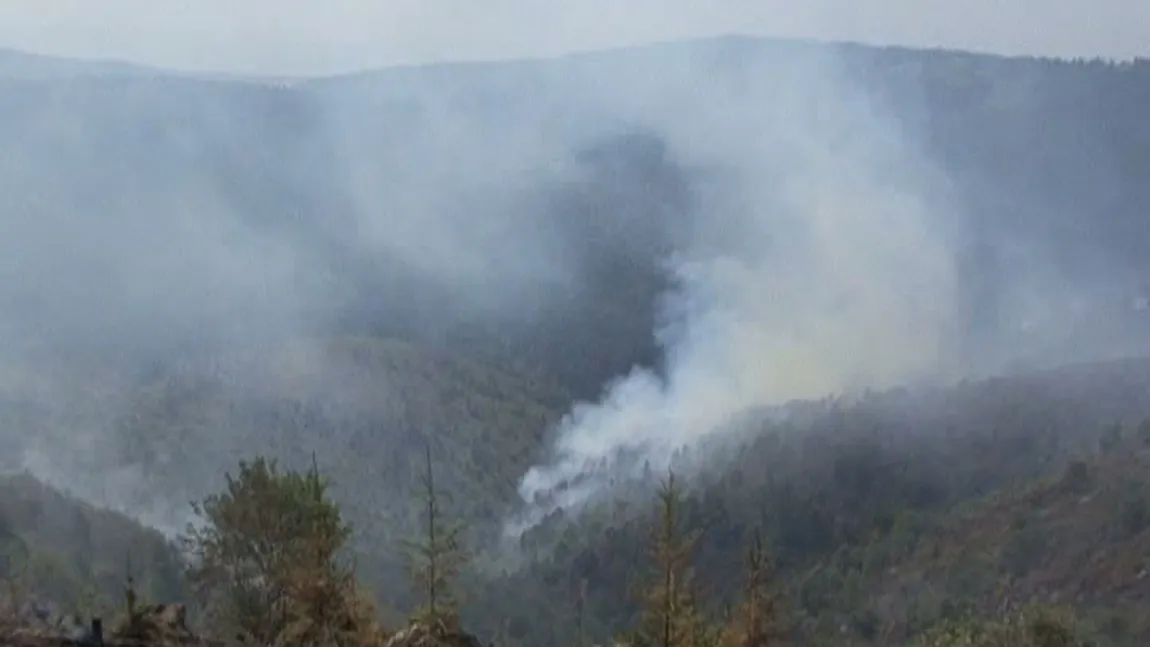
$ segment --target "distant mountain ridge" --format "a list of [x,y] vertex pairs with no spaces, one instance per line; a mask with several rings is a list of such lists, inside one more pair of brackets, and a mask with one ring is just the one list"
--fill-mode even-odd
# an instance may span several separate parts
[[0,47],[0,78],[32,80],[58,80],[83,76],[97,76],[110,77],[166,74],[166,72],[140,65],[117,61],[93,60],[83,60],[64,57],[29,53]]
[[113,59],[95,59],[31,53],[19,50],[0,47],[0,79],[33,81],[74,80],[84,78],[100,78],[105,79],[179,77],[191,79],[214,80],[271,85],[286,85],[298,81],[297,77],[273,75],[240,74],[221,71],[185,71]]

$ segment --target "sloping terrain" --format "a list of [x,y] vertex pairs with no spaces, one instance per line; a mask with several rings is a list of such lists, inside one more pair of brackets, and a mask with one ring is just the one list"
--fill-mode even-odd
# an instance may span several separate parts
[[[1134,360],[1067,367],[1054,371],[965,383],[954,388],[872,394],[856,402],[794,403],[789,420],[759,426],[741,442],[717,455],[710,470],[691,485],[683,526],[703,532],[695,557],[699,578],[716,613],[739,591],[744,546],[750,530],[759,527],[769,538],[801,632],[808,636],[849,634],[856,644],[886,644],[883,637],[903,638],[965,608],[991,608],[1005,591],[1019,599],[1081,604],[1084,612],[1106,607],[1128,619],[1148,609],[1139,560],[1146,538],[1137,502],[1150,483],[1145,471],[1144,422],[1150,415],[1150,361]],[[503,617],[528,645],[559,639],[573,631],[579,582],[587,580],[589,631],[605,637],[632,623],[637,608],[628,592],[647,569],[648,521],[631,500],[577,517],[558,516],[523,538],[526,551],[537,545],[539,561],[495,584],[475,610],[475,625]],[[1141,628],[1133,623],[1118,644],[1138,644]]]
[[[856,644],[895,644],[941,620],[973,610],[989,613],[1005,602],[1037,601],[1072,605],[1113,645],[1137,645],[1150,629],[1141,622],[1150,604],[1145,557],[1150,547],[1150,423],[1150,360],[1079,366],[1007,379],[972,382],[949,389],[871,394],[857,401],[792,403],[788,419],[757,426],[732,446],[716,447],[707,470],[690,480],[683,526],[703,531],[694,559],[715,613],[739,591],[742,551],[750,529],[762,528],[770,540],[800,633],[808,635],[849,633]],[[262,365],[284,381],[275,391],[301,396],[269,403],[249,391],[243,401],[188,387],[187,373],[158,392],[141,391],[140,423],[160,434],[178,434],[184,425],[228,425],[235,435],[216,438],[220,453],[239,451],[238,443],[294,438],[283,429],[307,429],[324,443],[267,444],[262,453],[323,456],[357,531],[363,576],[397,609],[407,608],[406,582],[394,540],[410,532],[406,474],[431,436],[450,509],[481,531],[515,504],[516,450],[529,456],[540,432],[526,419],[550,411],[538,403],[556,393],[488,367],[385,341],[341,340],[327,347],[325,356],[366,362],[376,377],[367,403],[306,352],[307,344]],[[587,587],[585,632],[604,637],[627,627],[636,611],[630,591],[647,570],[648,505],[632,497],[574,516],[560,514],[524,537],[519,547],[529,562],[501,575],[486,571],[468,576],[465,621],[481,636],[501,636],[501,645],[561,642],[573,635],[577,591]],[[42,565],[37,582],[65,607],[78,607],[90,577],[101,595],[114,601],[123,586],[124,547],[131,547],[134,569],[158,596],[179,596],[178,571],[164,538],[117,514],[95,510],[23,475],[4,480],[0,501],[9,547],[34,547]],[[388,393],[401,392],[413,417],[429,406],[455,434],[380,435],[375,441],[402,457],[371,453],[364,445],[325,442],[336,431],[351,439],[332,417],[309,414],[305,395],[344,398],[337,410],[362,412],[361,425],[389,419]],[[210,465],[174,454],[148,458],[151,483],[171,483],[179,468]],[[523,436],[500,436],[483,412],[523,424]],[[227,366],[252,365],[252,356],[235,356]],[[217,381],[236,375],[217,363]],[[492,445],[480,451],[470,446],[471,437]],[[253,422],[253,407],[262,401],[262,418]],[[278,431],[258,441],[261,426]],[[317,391],[317,376],[331,392]],[[384,468],[361,476],[375,462]]]
[[[285,86],[156,74],[35,80],[0,77],[0,218],[6,233],[0,284],[8,335],[75,352],[104,347],[151,362],[176,347],[314,326],[463,348],[481,347],[555,375],[574,394],[594,398],[605,380],[658,359],[653,332],[667,284],[666,259],[711,217],[704,201],[711,192],[744,192],[709,161],[690,158],[672,127],[623,118],[642,78],[675,97],[703,73],[732,101],[747,87],[759,88],[766,103],[805,87],[785,73],[792,61],[830,52],[936,162],[961,213],[955,250],[960,260],[961,331],[976,369],[1008,358],[1035,362],[1137,347],[1145,320],[1129,307],[1146,289],[1148,249],[1140,228],[1150,201],[1145,178],[1150,135],[1141,116],[1150,97],[1150,64],[1061,61],[848,46],[836,48],[750,39],[718,39],[540,61],[396,69]],[[1022,333],[1032,301],[1054,331]],[[679,82],[660,72],[672,64],[685,70]],[[776,173],[765,169],[754,180],[771,184]],[[38,251],[58,242],[59,255]],[[20,276],[38,276],[35,290]]]
[[236,457],[263,451],[297,467],[306,463],[313,452],[321,468],[335,472],[338,490],[355,494],[353,520],[362,512],[394,519],[397,512],[407,509],[408,489],[414,481],[412,463],[429,444],[444,473],[444,487],[472,492],[475,496],[460,505],[475,505],[481,508],[466,511],[467,518],[497,518],[513,492],[519,475],[536,455],[545,433],[566,401],[562,391],[551,383],[452,354],[419,348],[394,340],[339,338],[245,350],[196,362],[139,388],[116,428],[123,461],[140,465],[152,487],[194,485],[200,488],[215,482],[215,470],[230,466]]
[[162,372],[104,382],[103,401],[91,403],[89,418],[78,418],[78,409],[70,409],[71,419],[51,416],[54,402],[34,399],[38,395],[58,396],[68,391],[9,388],[8,393],[23,414],[10,428],[41,431],[33,435],[9,434],[10,460],[20,458],[41,476],[88,499],[129,511],[170,533],[181,532],[189,519],[187,503],[215,490],[239,460],[265,454],[298,469],[314,461],[334,478],[335,493],[360,538],[364,573],[377,584],[388,583],[387,597],[401,602],[407,588],[396,550],[398,541],[414,531],[413,488],[424,449],[430,446],[443,490],[458,493],[446,509],[472,524],[472,541],[485,544],[515,503],[519,476],[538,458],[546,431],[555,423],[568,397],[548,380],[446,352],[417,347],[395,340],[344,337],[280,341],[200,356]]
[[[546,447],[548,432],[577,396],[594,399],[608,379],[659,360],[655,334],[670,286],[667,261],[692,243],[729,252],[706,199],[729,194],[734,218],[765,208],[719,168],[682,152],[697,134],[663,122],[619,124],[643,79],[668,92],[651,100],[672,105],[701,73],[734,98],[759,85],[765,101],[804,91],[805,79],[783,74],[809,45],[721,39],[538,62],[408,69],[283,85],[151,74],[64,74],[59,61],[9,60],[51,73],[0,75],[0,451],[3,468],[24,468],[88,501],[125,509],[170,534],[187,522],[185,502],[213,490],[236,461],[258,453],[327,472],[356,531],[363,576],[398,609],[411,602],[394,542],[411,531],[413,463],[430,445],[451,515],[470,522],[474,544],[486,548],[517,501],[516,482]],[[749,422],[749,432],[718,448],[691,448],[710,467],[693,486],[684,522],[705,532],[696,558],[717,615],[738,586],[740,552],[751,527],[764,527],[792,596],[800,631],[875,640],[916,630],[966,604],[988,606],[1002,594],[1044,597],[1141,614],[1138,426],[1150,413],[1150,363],[1130,359],[960,384],[793,404],[789,419]],[[1150,64],[1054,61],[841,46],[843,69],[929,152],[961,212],[953,249],[959,265],[955,335],[972,372],[1135,354],[1147,345],[1148,207]],[[587,582],[586,634],[603,640],[634,620],[630,591],[645,569],[646,509],[631,493],[612,506],[580,515],[561,510],[519,542],[520,569],[470,576],[469,626],[513,644],[573,643],[576,591]],[[114,590],[125,543],[154,553],[159,582],[172,583],[162,543],[21,476],[4,489],[11,547],[39,547]],[[769,189],[791,160],[774,159],[750,184]],[[1123,641],[1144,638],[1144,627],[1132,621],[1109,632]]]
[[1137,427],[1116,427],[1104,434],[1099,454],[1070,462],[1060,473],[968,503],[939,518],[917,542],[919,547],[864,584],[873,599],[872,611],[887,625],[889,636],[896,636],[929,615],[974,610],[985,612],[1003,604],[1034,600],[1075,606],[1097,631],[1118,644],[1143,644],[1150,639],[1150,475],[1150,421]]
[[156,530],[145,528],[126,515],[99,508],[44,484],[28,474],[0,476],[0,579],[4,587],[0,595],[5,614],[22,611],[28,604],[38,604],[56,619],[71,613],[101,614],[116,608],[122,598],[128,575],[132,576],[141,595],[148,599],[180,600],[184,598],[183,568],[168,540]]

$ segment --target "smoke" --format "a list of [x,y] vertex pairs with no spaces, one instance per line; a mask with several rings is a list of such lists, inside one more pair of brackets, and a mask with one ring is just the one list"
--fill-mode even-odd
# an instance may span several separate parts
[[[1094,255],[1072,227],[1046,234],[1051,202],[1069,205],[1060,222],[1081,222],[1076,204],[1100,204],[1116,182],[1098,171],[1077,201],[1050,198],[1058,187],[1002,181],[960,163],[973,158],[952,141],[985,140],[996,131],[980,122],[953,128],[913,98],[876,92],[870,79],[842,66],[857,50],[723,38],[540,61],[408,68],[275,85],[134,71],[130,74],[56,73],[0,81],[0,461],[167,528],[183,527],[183,503],[212,489],[240,455],[267,454],[330,466],[360,528],[404,509],[408,460],[428,438],[459,425],[486,426],[471,439],[535,434],[556,400],[502,374],[504,365],[525,365],[580,397],[519,489],[529,502],[519,529],[556,507],[577,508],[641,465],[663,466],[676,448],[716,435],[740,413],[789,399],[999,369],[1020,356],[1052,361],[1099,352],[1101,341],[1135,341],[1134,329],[1095,305],[1120,300],[1140,267],[1100,239]],[[1051,135],[1040,129],[1010,141],[1015,162]],[[1046,98],[1012,86],[1019,113],[1041,109]],[[431,347],[453,358],[495,357],[479,370],[426,354]],[[513,480],[535,457],[521,452],[504,484],[514,499]],[[496,382],[498,395],[474,404],[467,397]],[[459,489],[475,486],[470,474],[454,474]]]
[[[938,376],[948,370],[957,309],[954,207],[930,161],[866,93],[841,76],[833,58],[798,54],[770,66],[749,65],[746,73],[725,75],[700,69],[675,71],[699,84],[675,98],[673,112],[661,116],[660,125],[683,157],[723,168],[720,188],[700,192],[695,237],[666,261],[676,287],[665,295],[657,339],[666,359],[663,373],[640,367],[608,386],[599,402],[577,404],[560,425],[550,460],[529,469],[519,488],[530,507],[510,528],[517,533],[557,508],[576,509],[604,492],[615,479],[638,475],[641,467],[664,471],[676,449],[691,446],[721,430],[746,411],[791,400]],[[667,96],[666,92],[642,88],[638,96]]]

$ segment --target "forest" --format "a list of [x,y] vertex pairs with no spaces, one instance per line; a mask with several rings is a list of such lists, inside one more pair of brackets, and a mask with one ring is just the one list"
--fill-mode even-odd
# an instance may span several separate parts
[[[923,393],[875,393],[858,402],[800,402],[786,421],[750,430],[724,447],[686,448],[674,472],[622,487],[612,502],[569,519],[558,514],[520,539],[518,564],[499,563],[499,552],[483,540],[484,502],[448,488],[445,456],[411,463],[413,522],[382,547],[344,521],[328,480],[315,466],[295,472],[259,457],[243,461],[199,509],[209,528],[171,540],[118,514],[90,507],[22,475],[5,483],[0,508],[7,539],[6,578],[27,595],[41,595],[77,612],[123,615],[124,578],[131,572],[140,598],[186,601],[200,630],[230,639],[236,600],[203,597],[204,577],[269,567],[250,553],[229,553],[227,568],[186,570],[180,554],[220,555],[246,545],[275,546],[308,539],[312,524],[327,525],[323,563],[337,570],[356,610],[377,599],[367,639],[380,640],[428,612],[428,589],[437,588],[441,608],[487,644],[693,644],[800,644],[1047,645],[1079,643],[1012,642],[1033,623],[1053,622],[1089,645],[1136,645],[1145,639],[1146,551],[1150,544],[1150,486],[1145,477],[1150,457],[1150,363],[1130,362],[1095,364]],[[671,594],[685,596],[671,606],[702,634],[651,637]],[[364,546],[393,556],[401,570],[380,576]],[[676,569],[677,593],[657,588],[666,569]],[[237,506],[253,506],[266,514],[245,515]],[[280,555],[285,565],[299,566],[302,558]],[[706,451],[705,471],[690,455]],[[307,497],[318,497],[324,505],[313,511]],[[958,642],[974,631],[982,642]]]
[[[1150,640],[1150,265],[1150,124],[1150,62],[1067,61],[727,37],[538,61],[407,68],[278,84],[66,63],[0,66],[0,412],[0,629],[45,604],[59,617],[129,619],[144,601],[185,603],[195,632],[225,642],[406,647],[413,624],[503,647],[834,645],[1134,647]],[[548,458],[573,407],[600,399],[619,378],[644,369],[665,378],[675,358],[660,333],[682,276],[666,269],[678,252],[736,254],[748,237],[711,224],[715,212],[750,221],[754,190],[782,186],[790,159],[771,159],[747,178],[683,143],[748,139],[742,112],[695,112],[714,133],[607,118],[629,105],[628,87],[667,83],[657,107],[675,116],[693,81],[711,75],[719,88],[708,100],[751,96],[769,106],[813,90],[787,67],[827,53],[890,127],[916,143],[911,160],[932,163],[923,180],[961,216],[938,224],[954,257],[956,307],[947,329],[948,371],[890,386],[841,389],[740,411],[730,431],[677,447],[670,465],[613,481],[606,497],[553,512],[510,538],[505,524],[523,510],[522,475]],[[918,174],[913,162],[888,170],[891,176]],[[560,172],[521,171],[554,162]]]

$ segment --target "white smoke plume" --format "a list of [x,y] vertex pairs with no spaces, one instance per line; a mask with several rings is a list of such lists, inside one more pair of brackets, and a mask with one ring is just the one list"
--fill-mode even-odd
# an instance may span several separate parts
[[723,163],[734,181],[701,198],[699,231],[683,253],[668,261],[678,287],[666,297],[662,325],[656,333],[666,356],[664,373],[638,368],[609,386],[598,402],[578,404],[561,423],[550,460],[530,469],[519,488],[530,509],[508,529],[518,533],[556,508],[577,509],[603,492],[613,478],[632,476],[645,463],[657,472],[666,468],[673,452],[720,432],[732,418],[753,408],[862,387],[878,387],[937,374],[946,364],[955,305],[955,270],[950,215],[955,210],[911,136],[882,114],[881,108],[839,75],[831,59],[792,60],[757,78],[717,78],[680,96],[673,118],[662,124],[682,158]]
[[[489,368],[521,363],[563,386],[529,396],[549,412],[571,392],[594,393],[608,376],[621,375],[596,401],[577,406],[557,429],[550,453],[523,478],[527,525],[556,506],[579,507],[646,460],[659,469],[675,448],[723,433],[723,422],[750,409],[799,397],[967,372],[969,363],[997,367],[1019,355],[1049,362],[1098,353],[1101,341],[1146,342],[1144,318],[1110,316],[1145,271],[1134,254],[1120,255],[1112,236],[1082,231],[1084,215],[1107,204],[1127,177],[1104,165],[1089,173],[1074,165],[1034,186],[986,175],[995,132],[1019,132],[1001,152],[1012,165],[1049,136],[1017,125],[1043,109],[1048,96],[1005,77],[1015,107],[1003,115],[958,119],[947,109],[912,104],[932,79],[966,78],[928,56],[880,61],[877,53],[820,45],[728,38],[512,63],[417,67],[279,84],[173,76],[145,69],[114,75],[65,62],[38,81],[0,76],[0,456],[0,469],[25,469],[101,504],[131,510],[162,528],[182,528],[184,502],[212,490],[238,457],[265,453],[337,466],[358,523],[407,505],[406,491],[381,486],[379,474],[405,474],[407,455],[423,451],[417,430],[436,435],[461,386],[431,370],[425,386],[440,396],[412,399],[402,386],[423,373],[399,359],[436,347]],[[472,417],[493,434],[537,433],[541,415]],[[662,367],[647,370],[655,355],[652,338],[662,347]],[[666,283],[659,318],[649,300]],[[843,61],[876,77],[856,79]],[[982,157],[953,144],[970,140]]]

